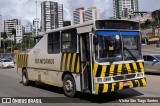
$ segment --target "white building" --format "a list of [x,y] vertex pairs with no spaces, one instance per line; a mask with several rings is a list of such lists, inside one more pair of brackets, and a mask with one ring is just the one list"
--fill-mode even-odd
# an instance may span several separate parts
[[63,27],[63,5],[62,4],[58,4],[58,27]]
[[98,11],[96,7],[91,7],[86,10],[85,11],[84,7],[80,7],[82,8],[78,8],[73,11],[73,24],[79,24],[83,23],[87,21],[99,19],[99,15]]
[[78,8],[73,11],[73,24],[79,24],[85,22],[84,9],[84,7],[80,7],[82,8]]
[[8,38],[10,38],[13,40],[15,39],[13,39],[12,38],[14,38],[10,36],[14,35],[12,33],[13,29],[16,29],[16,25],[21,25],[21,21],[18,19],[13,19],[9,20],[4,20],[4,33],[5,31],[8,36]]
[[[16,39],[16,43],[19,43],[19,40],[22,39],[23,34],[23,30],[24,30],[22,26],[21,25],[21,21],[18,19],[12,19],[10,20],[5,20],[4,23],[4,32],[6,32],[8,36],[8,40],[9,39],[13,41],[15,40],[13,39]],[[14,38],[14,34],[13,36],[12,32],[14,28],[16,31],[16,35],[15,36],[16,38]]]
[[145,23],[145,21],[150,20],[152,21],[153,20],[151,12],[134,12],[133,14],[133,18],[132,16],[131,20],[138,21],[141,23]]
[[33,23],[33,28],[36,29],[36,23],[37,25],[37,29],[40,29],[40,19],[38,18],[34,18]]
[[63,5],[61,4],[56,3],[58,2],[49,1],[45,1],[41,3],[41,19],[42,31],[44,32],[49,30],[58,28],[63,26]]
[[116,18],[120,18],[127,17],[128,19],[128,12],[133,12],[131,13],[136,12],[140,11],[139,10],[139,7],[138,0],[113,0],[113,5],[114,17]]
[[[23,36],[23,26],[21,25],[16,25],[16,43],[21,43]],[[14,37],[13,38],[14,40]]]
[[84,14],[85,12],[85,21],[87,21],[99,19],[99,15],[98,11],[96,7],[92,7],[88,8],[87,10],[85,10]]

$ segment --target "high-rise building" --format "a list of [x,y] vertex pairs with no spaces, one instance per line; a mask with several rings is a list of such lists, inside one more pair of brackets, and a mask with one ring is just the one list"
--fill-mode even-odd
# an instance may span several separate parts
[[113,0],[113,7],[114,13],[114,17],[117,18],[129,17],[130,14],[134,12],[138,12],[139,11],[139,7],[138,0]]
[[75,24],[79,24],[85,22],[85,18],[84,14],[85,16],[84,11],[84,7],[80,7],[82,8],[78,8],[73,11],[73,23]]
[[42,31],[47,31],[53,29],[58,28],[63,26],[63,5],[61,4],[56,3],[58,2],[49,1],[45,1],[41,3],[41,21]]
[[86,10],[85,11],[85,21],[94,20],[99,19],[99,15],[98,11],[96,7],[91,7]]
[[[21,21],[18,19],[13,19],[9,20],[4,20],[4,33],[5,31],[8,37],[8,39],[12,40],[13,42],[14,40],[15,39],[16,39],[16,43],[19,43],[22,38],[23,34],[23,27],[21,25]],[[15,37],[17,38],[14,38],[13,33],[12,32],[14,28],[16,32],[16,36]]]
[[[21,40],[23,37],[23,26],[21,25],[16,25],[16,43],[21,43],[22,41]],[[13,38],[11,39],[14,39],[14,36],[12,36]]]
[[2,38],[1,38],[2,26],[2,16],[0,14],[0,48],[1,46],[1,42]]
[[63,5],[62,4],[58,4],[58,27],[63,27]]
[[85,11],[84,7],[80,7],[82,8],[78,8],[73,11],[73,22],[74,24],[78,24],[83,23],[87,21],[99,19],[99,15],[98,11],[96,7],[91,7],[86,10]]
[[9,20],[4,20],[4,33],[5,31],[7,35],[10,36],[12,35],[12,30],[15,29],[16,29],[16,25],[21,25],[21,21],[18,19],[13,19]]
[[2,31],[2,16],[0,14],[0,34]]

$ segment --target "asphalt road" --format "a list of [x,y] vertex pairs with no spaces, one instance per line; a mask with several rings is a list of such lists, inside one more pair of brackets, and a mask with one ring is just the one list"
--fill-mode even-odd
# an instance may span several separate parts
[[[55,97],[51,99],[54,99],[60,102],[60,103],[56,104],[58,103],[46,104],[49,105],[64,105],[64,103],[61,103],[62,102],[68,102],[67,104],[65,103],[65,106],[70,105],[74,105],[72,106],[79,105],[93,105],[101,105],[105,106],[109,105],[118,106],[127,106],[130,104],[122,103],[112,103],[120,100],[119,99],[119,98],[123,98],[140,97],[160,97],[160,75],[146,75],[147,81],[147,85],[146,87],[142,87],[131,89],[126,89],[122,91],[115,92],[109,93],[102,95],[96,96],[88,94],[78,93],[76,97],[74,98],[69,98],[64,96],[63,93],[62,89],[60,88],[47,85],[38,83],[34,86],[23,86],[21,82],[21,77],[16,74],[16,70],[15,68],[11,68],[9,69],[0,69],[0,97]],[[131,105],[135,105],[133,106],[142,105],[146,105],[150,106],[152,104],[145,103],[147,104],[135,104],[135,103]],[[33,104],[38,106],[40,105],[38,104]],[[0,104],[0,106],[2,105],[3,106],[5,104]],[[158,106],[158,104],[154,104],[152,105],[157,105]],[[10,104],[11,106],[14,104]],[[17,103],[16,105],[14,106],[17,106]],[[18,104],[18,105],[22,105],[20,104]],[[43,105],[45,104],[40,104]]]

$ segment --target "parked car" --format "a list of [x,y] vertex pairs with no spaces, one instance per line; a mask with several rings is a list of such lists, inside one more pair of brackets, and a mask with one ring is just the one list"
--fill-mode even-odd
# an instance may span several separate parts
[[143,55],[144,60],[145,72],[151,72],[156,73],[160,73],[160,54],[149,54],[147,55]]
[[10,59],[1,59],[0,62],[0,67],[5,68],[9,67],[13,67],[14,69],[14,61]]

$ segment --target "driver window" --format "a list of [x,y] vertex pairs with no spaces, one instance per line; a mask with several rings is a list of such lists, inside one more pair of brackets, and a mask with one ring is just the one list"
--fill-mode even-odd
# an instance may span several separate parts
[[72,30],[68,30],[62,31],[62,52],[73,52],[73,53],[77,51],[77,30],[75,29],[70,29]]

